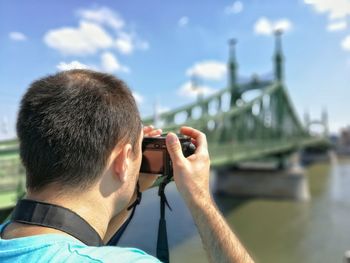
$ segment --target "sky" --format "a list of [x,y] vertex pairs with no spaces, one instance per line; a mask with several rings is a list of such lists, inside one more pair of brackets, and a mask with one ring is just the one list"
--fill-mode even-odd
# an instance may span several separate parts
[[198,78],[199,91],[205,96],[227,86],[228,39],[237,38],[237,56],[240,76],[249,77],[253,74],[266,75],[273,71],[272,57],[274,50],[273,30],[283,29],[283,50],[285,58],[285,83],[301,120],[305,112],[309,113],[312,119],[319,119],[323,110],[328,110],[330,131],[336,132],[350,124],[350,84],[350,0],[251,0],[229,1],[220,0],[170,1],[152,0],[144,1],[128,0],[83,1],[73,0],[50,1],[42,0],[1,0],[0,8],[0,139],[15,137],[15,125],[19,102],[30,83],[41,77],[71,68],[88,68],[114,74],[125,81],[132,90],[143,117],[152,115],[156,103],[159,110],[170,110],[194,101],[197,95],[191,88],[191,77],[194,73]]

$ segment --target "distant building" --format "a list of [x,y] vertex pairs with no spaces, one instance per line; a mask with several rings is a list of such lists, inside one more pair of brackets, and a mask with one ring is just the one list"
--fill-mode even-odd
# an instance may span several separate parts
[[347,127],[342,129],[341,128],[339,139],[338,137],[337,144],[337,150],[338,154],[345,155],[350,155],[350,126]]

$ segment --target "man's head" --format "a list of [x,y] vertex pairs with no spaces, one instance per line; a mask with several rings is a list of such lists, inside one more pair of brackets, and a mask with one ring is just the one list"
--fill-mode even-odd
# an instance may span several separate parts
[[138,157],[140,153],[141,119],[134,98],[124,82],[110,75],[87,70],[72,70],[62,72],[43,78],[32,83],[30,87],[22,99],[17,122],[17,133],[20,143],[20,155],[26,170],[28,190],[38,191],[52,184],[57,184],[68,190],[77,189],[83,190],[94,184],[101,174],[105,171],[108,159],[117,145],[131,144],[130,151]]

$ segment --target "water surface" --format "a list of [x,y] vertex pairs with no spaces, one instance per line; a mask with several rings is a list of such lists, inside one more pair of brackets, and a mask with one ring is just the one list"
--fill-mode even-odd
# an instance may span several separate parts
[[[301,262],[320,263],[325,262],[342,262],[344,252],[350,248],[350,158],[326,163],[316,164],[306,169],[311,193],[311,200],[307,202],[298,202],[283,200],[251,199],[240,199],[224,196],[214,196],[217,204],[227,221],[257,262],[276,263],[284,262],[288,263]],[[167,211],[167,218],[169,243],[171,250],[171,262],[208,262],[196,229],[189,212],[178,193],[173,183],[167,187],[167,195],[173,210],[172,212]],[[155,256],[158,221],[159,217],[159,202],[156,189],[152,189],[146,193],[134,219],[130,225],[121,241],[121,245],[138,247]]]

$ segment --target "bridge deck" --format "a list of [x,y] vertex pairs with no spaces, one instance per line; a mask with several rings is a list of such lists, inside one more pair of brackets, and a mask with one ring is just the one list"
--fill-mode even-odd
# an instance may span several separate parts
[[297,138],[286,140],[279,140],[271,142],[266,142],[247,144],[231,143],[233,144],[209,144],[209,151],[211,159],[211,163],[213,167],[232,164],[240,163],[240,162],[252,160],[271,156],[289,153],[307,147],[318,145],[328,145],[328,141],[324,138],[320,137],[312,138]]

